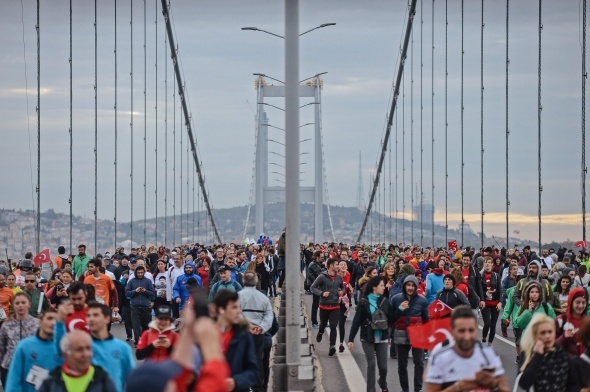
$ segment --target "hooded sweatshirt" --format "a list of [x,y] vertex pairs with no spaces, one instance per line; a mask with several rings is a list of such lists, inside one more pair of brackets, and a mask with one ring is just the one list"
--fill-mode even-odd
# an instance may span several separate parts
[[[143,332],[136,348],[136,356],[138,360],[147,359],[155,361],[162,361],[168,359],[172,351],[178,340],[179,336],[174,330],[175,327],[173,323],[164,330],[159,330],[157,324],[157,320],[153,320],[148,324],[149,329]],[[171,345],[167,348],[161,347],[156,348],[153,344],[154,341],[158,340],[160,335],[163,335],[170,340]]]
[[[194,263],[191,261],[186,261],[184,268],[184,274],[178,277],[175,284],[173,288],[173,298],[174,302],[177,298],[181,299],[180,309],[182,310],[186,302],[190,296],[190,293],[187,286],[187,281],[192,278],[197,282],[197,286],[202,287],[202,281],[200,277],[195,272]],[[193,268],[192,273],[188,274],[186,269],[187,265]]]
[[[585,310],[582,314],[581,317],[577,318],[573,316],[573,303],[576,298],[583,297],[588,301],[588,294],[586,290],[582,288],[574,288],[570,290],[568,298],[566,313],[559,316],[555,319],[556,334],[557,342],[561,344],[566,352],[573,356],[578,356],[582,354],[584,350],[583,344],[580,342],[579,335],[579,330],[586,315]],[[564,333],[566,328],[573,328],[574,334],[571,338],[566,338]]]
[[[392,297],[390,301],[390,312],[393,312],[393,322],[397,330],[406,330],[407,326],[421,325],[429,320],[427,300],[423,297],[418,295],[416,290],[413,295],[409,296],[407,294],[407,285],[412,282],[418,289],[418,279],[414,276],[407,276],[404,280],[402,293],[397,294]],[[405,301],[409,301],[408,309],[402,310],[400,305]]]
[[538,268],[538,272],[536,277],[532,277],[528,276],[520,280],[517,284],[513,294],[513,301],[515,305],[520,306],[522,305],[522,298],[523,292],[528,283],[532,281],[535,281],[541,284],[542,288],[541,293],[542,301],[546,302],[551,300],[552,296],[552,292],[550,284],[544,279],[540,278],[541,270],[541,264],[536,260],[532,260],[528,265],[535,264]]
[[537,306],[532,310],[528,310],[528,304],[523,303],[514,320],[514,327],[523,330],[527,327],[532,318],[535,313],[540,313],[545,314],[555,320],[556,315],[552,306],[545,302],[542,294],[543,288],[540,282],[535,281],[531,281],[526,285],[524,290],[525,292],[523,298],[527,297],[533,287],[536,287],[540,292],[540,300]]

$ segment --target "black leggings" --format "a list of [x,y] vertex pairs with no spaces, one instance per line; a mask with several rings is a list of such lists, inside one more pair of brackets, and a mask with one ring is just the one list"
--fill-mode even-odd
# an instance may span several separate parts
[[499,312],[495,306],[485,306],[481,311],[484,324],[482,336],[484,340],[487,336],[489,330],[489,337],[488,342],[493,342],[495,335],[496,326],[499,315]]
[[340,344],[344,344],[345,329],[345,325],[347,318],[348,317],[344,315],[346,311],[346,306],[342,303],[340,304],[339,319],[338,325],[339,329],[339,334]]
[[283,290],[283,286],[286,275],[285,273],[285,269],[279,269],[278,271],[279,279],[278,284],[278,288],[281,290]]

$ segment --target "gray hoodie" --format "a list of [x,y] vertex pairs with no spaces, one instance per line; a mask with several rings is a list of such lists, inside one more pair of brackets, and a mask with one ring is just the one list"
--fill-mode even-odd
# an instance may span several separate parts
[[547,280],[541,278],[541,266],[540,262],[536,260],[532,260],[528,265],[535,264],[538,269],[537,277],[533,278],[528,275],[517,283],[514,290],[512,299],[515,305],[522,306],[522,299],[521,299],[526,283],[532,281],[536,281],[540,283],[543,288],[542,293],[543,301],[546,302],[552,300],[552,292],[551,287]]
[[[335,307],[340,305],[338,291],[343,291],[344,289],[343,281],[341,276],[337,274],[334,276],[330,276],[327,271],[323,271],[317,278],[311,286],[310,290],[315,295],[320,297],[320,306],[324,306]],[[327,297],[322,296],[324,292],[330,292]]]

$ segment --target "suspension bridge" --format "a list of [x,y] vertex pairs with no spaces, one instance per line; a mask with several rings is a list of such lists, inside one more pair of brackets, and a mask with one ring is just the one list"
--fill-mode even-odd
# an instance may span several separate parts
[[[4,148],[2,159],[5,208],[30,208],[33,212],[34,244],[27,244],[38,251],[45,245],[41,211],[55,208],[69,215],[69,235],[60,239],[69,251],[78,244],[75,214],[90,214],[90,253],[99,250],[99,219],[112,221],[112,243],[163,244],[240,241],[267,231],[263,206],[269,203],[286,203],[286,226],[291,229],[286,257],[296,257],[299,238],[299,202],[314,203],[314,242],[338,241],[338,226],[353,223],[332,221],[328,188],[337,203],[355,196],[362,222],[358,224],[357,242],[400,243],[436,247],[455,239],[462,245],[486,245],[492,237],[506,247],[514,246],[516,230],[525,223],[536,227],[529,234],[538,246],[553,240],[550,225],[566,223],[581,240],[586,240],[586,2],[542,2],[418,0],[375,6],[379,15],[350,3],[326,3],[312,16],[294,0],[258,8],[233,2],[212,11],[210,6],[164,0],[65,1],[48,7],[38,0],[7,4],[2,20],[3,73],[1,77]],[[231,194],[248,206],[239,238],[224,238],[214,202]],[[376,52],[387,52],[379,60],[388,64],[375,71],[381,79],[355,73],[346,63],[358,64],[365,46]],[[246,60],[223,75],[214,72],[224,51]],[[222,94],[240,95],[242,103],[222,107]],[[377,31],[358,46],[352,46],[363,28]],[[228,90],[221,77],[248,87],[246,91]],[[465,243],[470,226],[475,227],[478,243]],[[215,28],[206,13],[226,27],[231,26],[231,33]],[[282,62],[285,70],[269,76],[265,70]],[[372,167],[361,167],[359,150]],[[343,105],[339,95],[355,101],[353,105]],[[332,44],[346,53],[336,54],[327,48]],[[282,61],[265,57],[270,50],[274,52]],[[379,30],[367,16],[385,24]],[[370,110],[362,105],[363,98],[374,104]],[[296,315],[290,313],[291,324],[298,324]],[[303,137],[307,124],[313,133]]]

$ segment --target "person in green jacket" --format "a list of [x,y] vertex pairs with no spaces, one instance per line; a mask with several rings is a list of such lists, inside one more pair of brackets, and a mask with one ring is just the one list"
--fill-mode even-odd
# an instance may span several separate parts
[[521,349],[520,342],[522,334],[522,330],[518,328],[514,325],[514,320],[515,320],[520,309],[521,308],[512,301],[512,296],[516,286],[514,286],[506,290],[506,301],[501,318],[501,324],[509,325],[511,319],[513,323],[513,331],[515,338],[516,353],[517,355],[516,359],[516,363],[519,363],[521,353]]
[[86,245],[82,244],[78,246],[78,254],[73,258],[72,265],[72,269],[75,275],[76,280],[80,278],[87,269],[87,265],[91,258],[90,256],[86,254]]
[[514,320],[514,326],[522,330],[526,329],[533,315],[541,312],[547,315],[553,319],[557,318],[555,312],[551,305],[542,301],[541,292],[542,288],[541,284],[535,281],[530,281],[525,287],[522,306],[518,312],[516,317]]
[[[23,291],[29,299],[31,305],[28,311],[29,314],[34,317],[40,317],[45,311],[51,307],[51,306],[46,296],[41,291],[37,289],[37,284],[36,275],[32,272],[27,272],[25,276],[25,283]],[[40,307],[39,305],[41,300],[43,301]]]

